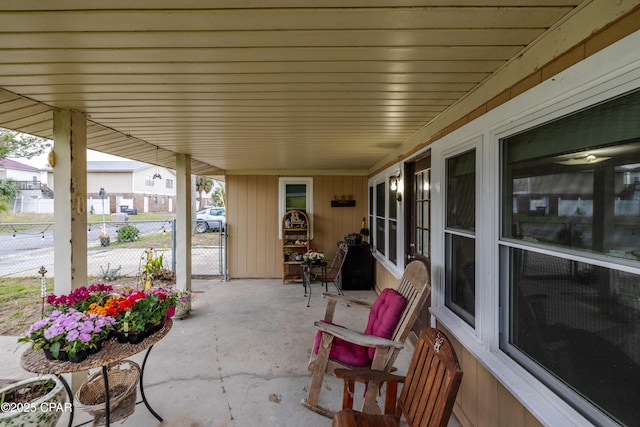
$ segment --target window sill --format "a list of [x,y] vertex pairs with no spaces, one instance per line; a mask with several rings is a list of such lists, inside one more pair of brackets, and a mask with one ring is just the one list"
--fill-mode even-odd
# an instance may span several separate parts
[[587,419],[514,361],[498,349],[491,349],[480,341],[471,328],[449,310],[444,307],[432,307],[430,311],[436,320],[445,329],[486,369],[535,417],[544,425],[555,426],[583,425],[592,425],[591,421]]

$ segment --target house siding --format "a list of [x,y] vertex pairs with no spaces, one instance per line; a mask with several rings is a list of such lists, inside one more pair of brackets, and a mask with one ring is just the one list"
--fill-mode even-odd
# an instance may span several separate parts
[[[279,177],[274,175],[229,175],[225,178],[227,198],[227,224],[229,236],[229,277],[234,278],[277,278],[282,276],[282,251],[279,233],[280,218],[278,212]],[[320,176],[313,176],[313,213],[314,235],[311,246],[325,252],[328,259],[335,255],[338,241],[351,231],[359,231],[362,219],[367,213],[367,178],[363,176]],[[356,199],[356,207],[331,208],[331,200],[344,196]]]

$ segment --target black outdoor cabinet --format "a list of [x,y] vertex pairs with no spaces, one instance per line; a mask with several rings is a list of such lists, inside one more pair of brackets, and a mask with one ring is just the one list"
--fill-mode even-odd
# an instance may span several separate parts
[[372,289],[374,285],[373,278],[373,259],[369,243],[361,243],[359,244],[349,245],[346,257],[342,269],[342,290],[367,290]]

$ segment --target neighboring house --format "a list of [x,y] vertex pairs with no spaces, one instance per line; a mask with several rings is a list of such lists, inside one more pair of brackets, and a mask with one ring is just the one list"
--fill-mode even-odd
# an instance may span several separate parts
[[176,195],[175,184],[176,180],[175,173],[169,169],[135,161],[87,161],[87,198],[96,200],[94,212],[102,212],[96,201],[101,201],[100,189],[105,188],[105,198],[109,199],[109,213],[120,212],[124,209],[135,209],[139,212],[173,212],[175,208],[175,199]]
[[11,159],[6,158],[4,159],[0,159],[0,179],[10,179],[17,182],[31,182],[39,184],[41,180],[41,170],[35,167],[21,163]]
[[0,160],[0,179],[13,181],[20,190],[20,194],[18,198],[10,203],[11,208],[19,212],[53,213],[53,194],[46,184],[46,171],[32,166],[21,163],[15,160],[5,158]]
[[[102,213],[102,201],[100,193],[102,187],[105,192],[105,213],[117,213],[127,209],[135,209],[139,212],[174,212],[176,197],[175,185],[176,179],[174,171],[142,162],[132,161],[87,161],[87,211],[97,213]],[[53,174],[51,170],[48,177],[51,188],[54,188]]]

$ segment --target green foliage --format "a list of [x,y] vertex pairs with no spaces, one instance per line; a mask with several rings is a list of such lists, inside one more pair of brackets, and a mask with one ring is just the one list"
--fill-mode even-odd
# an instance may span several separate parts
[[123,276],[120,274],[121,266],[117,268],[110,268],[110,263],[108,263],[108,264],[105,271],[101,265],[100,268],[101,272],[97,279],[101,280],[112,281],[116,280],[121,277]]
[[118,242],[127,242],[134,241],[139,239],[139,230],[135,226],[127,224],[119,228],[117,232],[117,238]]
[[199,193],[199,198],[200,200],[199,205],[199,209],[204,209],[204,204],[203,193],[208,193],[213,187],[213,180],[205,176],[196,176],[195,183],[195,191]]
[[163,254],[160,254],[159,256],[151,258],[147,262],[144,267],[144,271],[145,277],[151,279],[155,278],[163,267]]
[[0,211],[8,211],[8,201],[16,198],[19,194],[19,190],[16,184],[11,180],[6,180],[0,179]]
[[224,183],[216,181],[214,190],[211,196],[213,206],[218,206],[225,207],[225,195],[226,197]]
[[21,158],[31,158],[42,154],[51,147],[51,143],[48,140],[34,136],[20,133],[6,129],[0,129],[0,159],[8,157]]
[[13,180],[9,179],[8,180],[0,179],[0,196],[4,196],[9,199],[13,199],[17,197],[19,193],[19,189]]

